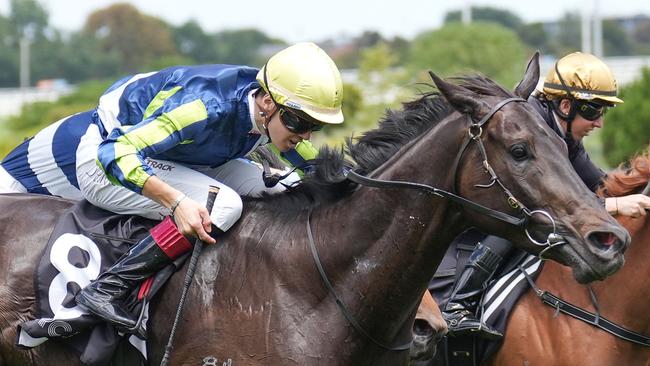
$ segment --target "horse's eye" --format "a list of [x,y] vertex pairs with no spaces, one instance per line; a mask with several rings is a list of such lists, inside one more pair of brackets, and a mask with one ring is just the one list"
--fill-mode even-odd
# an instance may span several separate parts
[[510,153],[513,157],[514,159],[518,161],[522,161],[528,158],[529,156],[528,150],[527,150],[526,146],[522,145],[518,144],[520,145],[515,145],[510,149]]

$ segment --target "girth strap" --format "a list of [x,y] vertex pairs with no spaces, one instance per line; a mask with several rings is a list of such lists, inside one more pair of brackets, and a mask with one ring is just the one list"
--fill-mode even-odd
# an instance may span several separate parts
[[384,349],[391,351],[402,351],[409,350],[413,342],[412,338],[409,342],[402,345],[394,347],[392,346],[388,346],[372,337],[368,332],[364,330],[354,317],[348,310],[330,282],[321,263],[314,241],[310,223],[311,209],[307,215],[307,231],[311,253],[322,280],[331,294],[334,296],[336,303],[340,310],[348,321],[354,328],[359,333],[371,341],[376,345]]

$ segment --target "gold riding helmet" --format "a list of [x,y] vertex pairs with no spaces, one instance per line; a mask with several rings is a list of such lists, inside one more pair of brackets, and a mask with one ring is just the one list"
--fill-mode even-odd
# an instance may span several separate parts
[[618,90],[616,81],[609,67],[597,57],[586,53],[576,52],[568,55],[557,61],[552,69],[548,72],[543,85],[543,93],[552,98],[561,98],[565,97],[587,102],[593,102],[608,106],[613,106],[624,102],[617,95]]
[[315,44],[310,42],[302,42],[289,47],[272,56],[258,73],[257,79],[260,84],[272,97],[275,102],[281,105],[306,114],[315,120],[325,124],[339,124],[343,122],[342,104],[343,92],[342,82],[339,70],[332,59],[319,47]]

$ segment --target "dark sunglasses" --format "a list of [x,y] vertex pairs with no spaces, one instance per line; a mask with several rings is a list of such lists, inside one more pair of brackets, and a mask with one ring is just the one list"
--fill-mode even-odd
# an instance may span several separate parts
[[276,103],[279,109],[279,116],[281,121],[287,129],[293,133],[302,134],[308,132],[313,132],[321,130],[325,124],[315,123],[303,118],[292,112],[288,109]]
[[287,108],[276,102],[271,92],[267,79],[267,70],[268,64],[265,64],[263,77],[265,85],[269,91],[268,93],[275,105],[278,107],[280,119],[284,126],[293,133],[300,134],[318,131],[324,127],[324,124],[312,122],[292,112]]
[[596,103],[590,102],[575,101],[577,114],[578,114],[585,119],[589,121],[594,121],[598,119],[606,113],[607,107]]

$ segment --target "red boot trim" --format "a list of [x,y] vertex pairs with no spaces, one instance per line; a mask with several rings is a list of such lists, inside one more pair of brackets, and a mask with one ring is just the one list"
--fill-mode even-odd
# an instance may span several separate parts
[[138,294],[138,301],[143,301],[144,297],[148,295],[151,289],[154,279],[155,275],[148,278],[141,283],[140,288]]
[[188,239],[179,232],[172,219],[168,215],[161,223],[150,229],[150,233],[153,239],[168,257],[173,260],[193,248]]

